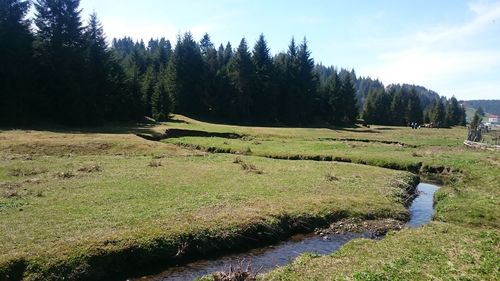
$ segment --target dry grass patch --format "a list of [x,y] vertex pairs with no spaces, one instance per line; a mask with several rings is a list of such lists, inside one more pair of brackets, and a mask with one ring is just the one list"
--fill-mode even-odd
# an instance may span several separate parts
[[264,173],[263,171],[259,169],[254,165],[243,161],[241,157],[238,157],[232,162],[241,166],[242,170],[246,171],[248,173],[254,173],[260,175]]
[[11,168],[8,173],[10,176],[17,177],[23,177],[34,176],[46,173],[48,172],[48,168],[36,167],[31,167],[27,168],[21,167],[17,167],[15,168]]
[[91,173],[101,172],[103,169],[100,165],[92,163],[91,164],[87,164],[81,167],[77,170],[78,172]]
[[148,168],[149,167],[155,168],[160,167],[162,166],[162,162],[160,160],[156,159],[152,159],[148,164]]

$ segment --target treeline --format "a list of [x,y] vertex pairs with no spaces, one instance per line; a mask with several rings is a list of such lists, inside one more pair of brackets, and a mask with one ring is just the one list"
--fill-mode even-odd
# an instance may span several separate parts
[[353,124],[356,120],[358,113],[356,105],[356,92],[350,74],[342,75],[334,69],[323,79],[319,79],[315,64],[311,56],[306,40],[297,45],[293,38],[287,51],[272,56],[263,34],[250,50],[244,37],[234,51],[230,43],[215,47],[206,33],[200,42],[196,42],[190,33],[178,37],[176,46],[172,49],[170,41],[163,39],[149,41],[147,45],[142,42],[135,42],[130,38],[113,39],[112,49],[135,82],[136,94],[141,96],[145,114],[159,120],[166,119],[171,110],[183,114],[213,118],[219,120],[256,124],[269,124],[277,122],[287,124],[306,124],[320,120],[326,121],[336,124]]
[[[440,100],[438,95],[419,86],[396,85],[385,88],[380,81],[357,76],[354,72],[315,64],[305,39],[299,43],[292,39],[286,51],[272,55],[263,34],[251,48],[244,37],[235,49],[229,43],[215,47],[207,33],[198,43],[189,32],[178,36],[175,46],[165,39],[152,39],[146,44],[127,37],[113,40],[111,47],[107,45],[102,25],[93,13],[85,25],[81,20],[79,0],[36,0],[34,20],[26,20],[31,1],[13,0],[1,0],[0,5],[0,80],[0,124],[25,123],[43,120],[71,125],[93,125],[108,121],[136,120],[148,115],[159,121],[167,119],[172,112],[222,121],[252,124],[275,124],[304,125],[321,122],[336,125],[349,125],[355,123],[362,108],[368,122],[384,124],[404,125],[411,120],[418,122],[426,116],[434,118],[433,111],[428,109],[434,100]],[[36,28],[31,30],[32,22]]]
[[387,125],[404,126],[413,123],[421,124],[424,123],[431,124],[436,127],[446,127],[460,125],[466,125],[466,109],[453,97],[449,100],[445,98],[438,98],[431,100],[429,104],[422,105],[422,98],[417,93],[417,87],[406,85],[392,85],[384,89],[372,90],[367,97],[362,115],[363,119],[368,123],[372,124]]
[[142,113],[136,109],[140,102],[131,90],[132,84],[122,67],[108,48],[102,27],[94,13],[89,17],[88,24],[84,26],[81,19],[78,0],[35,0],[35,17],[33,21],[37,32],[31,32],[31,21],[25,19],[30,6],[30,1],[10,0],[2,0],[0,6],[0,51],[1,79],[0,88],[1,96],[0,115],[2,123],[28,123],[34,120],[43,120],[74,125],[90,125],[97,124],[104,120],[127,120],[140,117]]

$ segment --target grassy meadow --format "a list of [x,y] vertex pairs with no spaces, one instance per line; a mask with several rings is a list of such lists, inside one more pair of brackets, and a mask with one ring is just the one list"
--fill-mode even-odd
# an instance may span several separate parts
[[[406,219],[408,214],[403,202],[405,191],[416,177],[408,171],[420,172],[424,178],[442,181],[445,186],[437,193],[437,212],[434,222],[423,228],[392,233],[382,241],[357,240],[347,244],[338,254],[322,257],[307,254],[292,264],[260,278],[271,280],[380,280],[439,279],[494,280],[499,278],[500,250],[499,221],[500,152],[468,150],[461,144],[466,133],[464,128],[415,130],[393,127],[349,128],[272,128],[216,125],[176,115],[174,121],[156,125],[125,126],[74,131],[65,129],[17,130],[0,130],[0,280],[122,279],[147,265],[225,250],[249,242],[247,235],[271,241],[313,225],[349,217]],[[237,134],[242,138],[200,137],[169,138],[158,142],[145,140],[134,134],[159,135],[171,128]]]

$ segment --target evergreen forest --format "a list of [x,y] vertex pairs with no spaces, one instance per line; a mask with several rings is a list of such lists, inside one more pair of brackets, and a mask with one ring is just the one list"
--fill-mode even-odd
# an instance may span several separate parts
[[[319,64],[314,61],[306,39],[298,41],[292,38],[286,51],[273,54],[263,33],[252,45],[243,37],[236,47],[230,43],[215,45],[207,33],[199,40],[189,32],[178,35],[175,44],[164,38],[136,41],[129,37],[112,39],[109,45],[102,26],[95,12],[86,18],[81,13],[79,0],[37,0],[33,2],[24,0],[1,0],[0,8],[0,125],[25,125],[40,122],[48,122],[73,126],[93,126],[112,121],[130,121],[141,120],[146,116],[158,121],[166,121],[172,112],[214,121],[241,124],[308,126],[318,124],[341,126],[352,126],[361,118],[370,124],[399,125],[430,123],[443,127],[465,124],[465,109],[455,98],[447,99],[421,86],[403,84],[385,86],[378,80],[367,77],[358,77],[354,71]],[[33,18],[27,17],[31,4],[35,10]]]

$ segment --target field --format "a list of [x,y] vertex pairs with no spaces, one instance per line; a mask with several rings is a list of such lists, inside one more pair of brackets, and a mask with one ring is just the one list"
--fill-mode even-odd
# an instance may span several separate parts
[[[291,265],[261,277],[272,280],[335,279],[382,280],[435,279],[494,280],[499,278],[500,211],[498,207],[500,175],[500,152],[466,150],[461,144],[466,133],[464,128],[415,130],[391,127],[351,128],[265,128],[209,124],[177,115],[172,122],[155,125],[139,125],[99,128],[76,131],[66,129],[0,130],[0,280],[122,279],[154,265],[259,243],[254,238],[269,242],[343,218],[357,217],[367,219],[393,218],[403,220],[408,216],[404,203],[418,172],[424,179],[441,181],[445,185],[437,195],[437,214],[433,223],[421,229],[396,231],[380,242],[359,240],[350,243],[335,255],[324,257],[306,255]],[[177,129],[179,135],[156,142],[140,138],[161,139],[166,129]]]

